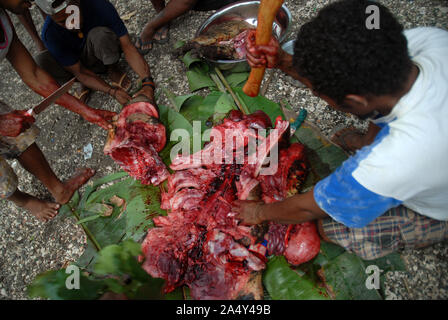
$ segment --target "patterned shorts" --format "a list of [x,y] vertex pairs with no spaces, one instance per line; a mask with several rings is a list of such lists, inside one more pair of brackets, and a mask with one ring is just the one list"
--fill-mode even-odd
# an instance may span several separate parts
[[[39,128],[34,125],[16,137],[12,137],[0,136],[0,198],[8,198],[17,190],[18,180],[16,175],[6,160],[6,159],[10,160],[18,157],[29,147],[34,143],[39,133]],[[1,115],[12,111],[8,106],[1,102],[0,103],[0,113]]]
[[350,228],[330,218],[322,219],[322,226],[326,236],[334,242],[357,255],[366,260],[376,259],[391,253],[400,249],[422,247],[448,239],[448,221],[439,221],[417,213],[410,209],[403,206],[399,206],[388,211],[365,227],[361,228]]

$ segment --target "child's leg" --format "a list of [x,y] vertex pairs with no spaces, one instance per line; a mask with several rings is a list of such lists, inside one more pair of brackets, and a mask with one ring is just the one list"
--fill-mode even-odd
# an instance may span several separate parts
[[90,179],[95,174],[94,170],[87,168],[81,169],[79,173],[75,175],[64,183],[59,180],[53,172],[43,154],[36,144],[33,144],[25,150],[18,158],[19,161],[24,168],[38,178],[47,188],[59,204],[65,204],[70,200],[74,192]]
[[38,199],[28,194],[22,192],[17,190],[7,199],[14,202],[18,206],[23,208],[27,210],[32,214],[39,220],[45,222],[53,218],[58,214],[58,210],[60,206],[59,204]]
[[0,156],[0,197],[14,202],[18,206],[26,209],[38,219],[42,221],[46,221],[58,214],[59,204],[43,201],[22,192],[17,189],[18,181],[17,177],[13,170],[5,160]]

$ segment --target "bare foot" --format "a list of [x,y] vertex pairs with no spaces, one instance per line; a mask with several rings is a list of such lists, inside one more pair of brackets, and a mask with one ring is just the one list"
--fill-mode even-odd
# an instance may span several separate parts
[[365,139],[365,135],[358,130],[354,128],[345,128],[335,133],[331,138],[331,141],[338,145],[343,149],[348,152],[352,153],[360,149],[366,145]]
[[165,25],[158,29],[156,33],[154,35],[153,40],[159,43],[165,43],[169,41],[169,33],[170,27],[169,25]]
[[95,174],[95,170],[88,168],[79,169],[79,172],[63,183],[63,185],[57,192],[51,192],[57,203],[61,204],[65,204],[69,202],[73,195],[75,191],[79,189],[83,185]]
[[31,196],[30,195],[28,200],[22,207],[27,210],[39,220],[45,222],[46,222],[54,218],[59,212],[60,205],[56,203],[49,202],[41,200]]

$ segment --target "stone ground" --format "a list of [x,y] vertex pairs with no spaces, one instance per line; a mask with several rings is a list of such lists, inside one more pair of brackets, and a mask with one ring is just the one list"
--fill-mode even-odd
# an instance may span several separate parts
[[[0,223],[0,299],[27,299],[26,287],[38,274],[50,269],[61,268],[67,261],[74,261],[81,255],[86,240],[82,230],[73,220],[57,218],[46,224],[39,222],[27,213],[7,201],[1,201],[0,206],[1,216]],[[77,167],[88,166],[97,170],[96,178],[120,170],[109,158],[103,155],[102,150],[106,137],[106,132],[82,120],[79,116],[54,105],[38,117],[37,122],[42,131],[37,141],[57,175],[62,179],[68,179]],[[402,253],[409,272],[388,273],[385,291],[388,299],[448,299],[448,242],[418,250],[407,250]],[[186,40],[192,37],[197,29],[211,12],[191,12],[176,20],[171,26],[171,35],[169,44],[156,45],[147,56],[156,82],[178,95],[189,93],[184,65],[177,59],[168,54],[176,40]],[[354,125],[364,129],[365,124],[345,115],[330,110],[324,101],[312,96],[309,91],[292,86],[290,79],[276,72],[266,95],[275,102],[285,98],[295,106],[305,106],[309,112],[309,120],[315,123],[327,134],[337,125]],[[380,2],[388,6],[407,28],[422,26],[435,26],[448,29],[448,2],[441,0],[384,0]],[[24,85],[8,63],[3,61],[0,65],[1,83],[0,99],[17,109],[27,109],[42,100]],[[136,0],[121,1],[112,0],[121,15],[135,13],[131,19],[125,21],[131,34],[138,34],[145,22],[155,14],[150,1]],[[286,4],[293,14],[293,25],[289,39],[293,39],[299,27],[315,15],[317,11],[330,1],[287,0]],[[20,189],[42,198],[50,197],[44,186],[15,162],[11,162],[20,179]],[[90,102],[90,106],[116,111],[121,107],[103,94],[95,93]],[[34,55],[36,51],[30,37],[13,16],[19,37]],[[90,143],[93,147],[93,155],[91,159],[84,160],[83,147]],[[39,30],[42,26],[42,17],[33,9],[33,15]],[[166,103],[166,98],[158,88],[159,103]]]

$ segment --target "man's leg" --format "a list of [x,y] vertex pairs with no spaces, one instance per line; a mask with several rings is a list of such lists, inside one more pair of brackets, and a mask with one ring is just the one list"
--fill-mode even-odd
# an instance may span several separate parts
[[[147,23],[144,28],[140,35],[140,41],[136,42],[136,46],[140,51],[145,53],[152,48],[152,41],[157,30],[169,24],[173,20],[182,15],[190,10],[194,7],[198,0],[170,0],[163,9],[157,14],[155,18]],[[161,4],[157,1],[153,1],[152,0],[153,6],[155,2],[159,5]]]
[[[168,40],[169,30],[169,23],[159,28],[154,35],[154,40],[159,42],[163,41]],[[158,14],[163,10],[165,9],[165,0],[151,0],[151,2],[157,14]]]
[[80,169],[80,172],[65,182],[61,182],[56,176],[49,165],[43,154],[36,144],[33,144],[25,150],[18,158],[18,160],[23,167],[42,182],[50,192],[58,204],[65,204],[70,200],[76,190],[78,189],[90,179],[95,173],[94,169],[84,168]]
[[113,31],[106,27],[96,27],[89,32],[83,52],[81,62],[89,69],[96,73],[103,73],[107,72],[112,82],[112,86],[121,87],[123,90],[128,91],[132,85],[131,81],[119,67],[118,65],[121,55],[121,49],[118,38]]
[[350,228],[329,218],[319,221],[319,232],[324,240],[334,243],[343,247],[347,250],[356,254],[366,260],[377,259],[400,249],[407,248],[419,248],[433,244],[448,239],[448,221],[439,221],[419,214],[403,206],[399,206],[388,211],[364,228]]

